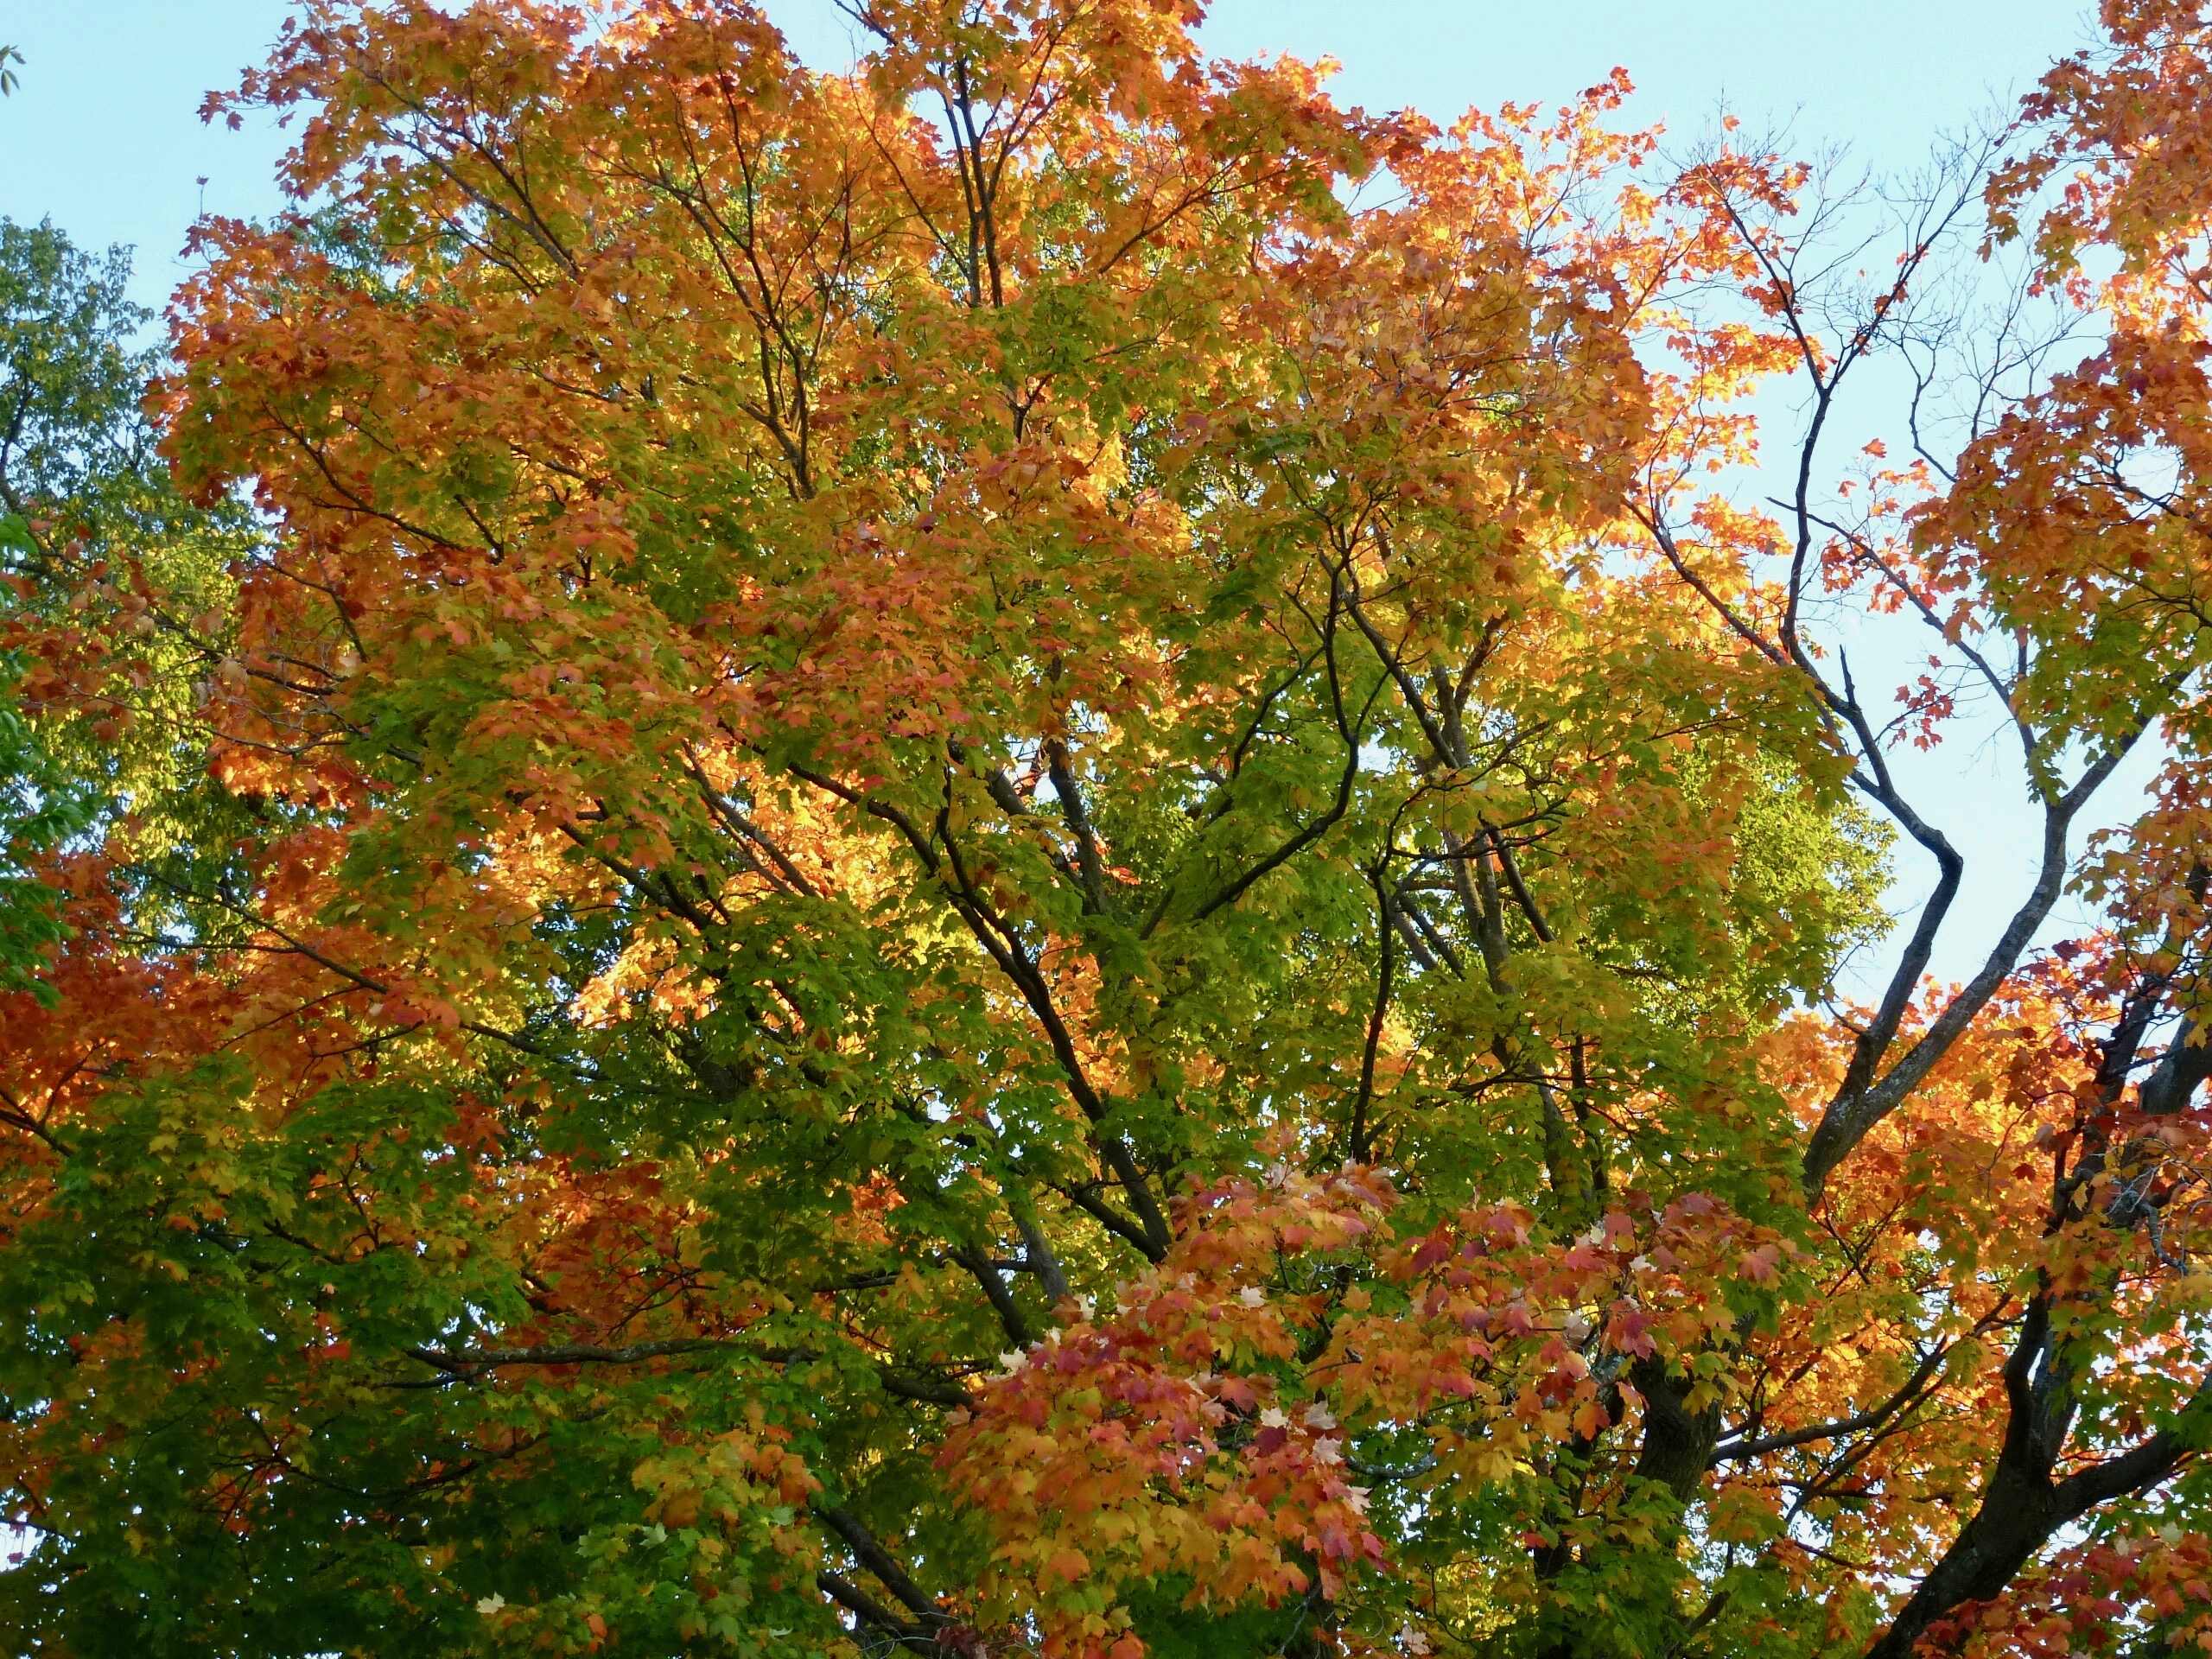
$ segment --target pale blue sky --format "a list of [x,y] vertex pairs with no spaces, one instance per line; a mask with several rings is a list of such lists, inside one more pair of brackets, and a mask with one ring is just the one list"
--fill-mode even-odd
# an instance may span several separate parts
[[[2030,83],[2051,57],[2082,43],[2088,26],[2085,0],[1589,0],[1554,7],[1496,0],[1219,0],[1205,31],[1214,49],[1237,57],[1283,51],[1341,60],[1338,97],[1376,109],[1413,105],[1440,118],[1508,99],[1556,102],[1624,65],[1640,88],[1630,115],[1690,132],[1725,104],[1751,124],[1785,116],[1808,145],[1847,137],[1870,162],[1909,165],[1932,128],[1956,122]],[[209,211],[255,215],[276,205],[270,175],[277,134],[204,128],[194,114],[201,96],[261,57],[287,10],[285,0],[0,0],[0,41],[16,43],[28,60],[0,124],[0,215],[30,221],[48,215],[84,244],[131,243],[139,250],[142,295],[159,300],[180,270],[176,255],[201,199]],[[850,58],[850,27],[830,0],[772,0],[767,9],[808,61],[837,67]]]
[[[1800,154],[1841,141],[1875,168],[1909,168],[1925,154],[1930,136],[2017,97],[2054,58],[2086,42],[2091,25],[2087,0],[1594,0],[1549,8],[1499,0],[1217,0],[1205,35],[1224,55],[1332,55],[1344,64],[1334,89],[1342,100],[1378,109],[1413,105],[1439,118],[1507,100],[1556,103],[1624,65],[1639,87],[1626,118],[1694,137],[1725,106],[1755,129],[1788,121]],[[134,244],[139,297],[158,305],[183,270],[179,250],[197,210],[253,217],[279,205],[270,175],[282,137],[263,125],[235,134],[196,120],[199,99],[262,55],[286,11],[285,0],[0,0],[0,39],[22,49],[21,86],[0,111],[0,215],[31,222],[47,216],[84,245]],[[1969,882],[1934,965],[1946,976],[1968,972],[2028,882],[2032,828],[2005,749],[1963,731],[1933,756],[1901,759],[1930,813],[1969,854]],[[771,0],[768,10],[807,61],[841,68],[851,57],[852,29],[830,0]],[[1917,661],[1917,641],[1885,650],[1871,639],[1853,643],[1854,664]],[[1895,902],[1908,906],[1926,892],[1933,872],[1902,856]],[[1893,410],[1866,409],[1864,430],[1894,429]]]

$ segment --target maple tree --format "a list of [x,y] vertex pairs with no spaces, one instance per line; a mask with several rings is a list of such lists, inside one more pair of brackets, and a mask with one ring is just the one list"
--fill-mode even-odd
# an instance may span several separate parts
[[[7,233],[6,665],[18,707],[5,898],[38,983],[0,980],[0,1489],[20,1541],[0,1610],[32,1653],[1484,1654],[2169,1653],[2211,1645],[2206,998],[2212,263],[2212,22],[2175,0],[2106,0],[2101,44],[2056,67],[2010,126],[1897,200],[1893,268],[1853,276],[1820,176],[1731,132],[1686,161],[1621,117],[1628,80],[1453,124],[1339,108],[1312,66],[1209,60],[1185,0],[855,0],[868,53],[849,75],[810,72],[737,0],[307,3],[266,64],[207,109],[296,116],[283,222],[207,221],[145,410],[115,284],[52,234]],[[1932,980],[1972,855],[1923,816],[1897,746],[1939,742],[1980,710],[2013,745],[2040,862],[1969,978]],[[1980,235],[2028,263],[1980,359],[1930,296]],[[1893,448],[1833,455],[1840,390],[1885,361],[1911,371]],[[1877,623],[1925,641],[1894,706],[1850,668]],[[1892,938],[1882,905],[1890,860],[1931,862],[1934,892]],[[2139,813],[2092,836],[2131,751],[2160,766]],[[1941,388],[1970,359],[1958,442],[1933,436]],[[1891,971],[1853,997],[1844,958],[1887,949]],[[2101,923],[2054,936],[2069,890]]]

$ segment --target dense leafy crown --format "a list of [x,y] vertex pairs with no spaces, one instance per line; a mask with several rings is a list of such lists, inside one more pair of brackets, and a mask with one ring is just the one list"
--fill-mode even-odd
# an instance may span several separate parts
[[[45,230],[0,244],[9,762],[0,1007],[0,1501],[19,1538],[0,1619],[35,1654],[1686,1655],[2169,1653],[2212,1644],[2204,993],[2212,524],[2212,30],[2194,3],[2107,0],[2103,44],[2054,70],[2012,127],[1891,203],[1872,279],[1823,239],[1876,210],[1732,132],[1687,161],[1617,122],[1627,81],[1452,125],[1338,108],[1309,67],[1210,60],[1192,0],[854,0],[858,68],[814,73],[740,0],[306,2],[265,67],[208,108],[297,116],[283,223],[207,222],[147,411],[114,279]],[[1971,858],[1916,809],[1898,751],[1977,718],[2012,748],[2041,864],[1965,983],[1926,979]],[[2033,289],[1979,338],[1927,296],[1984,229]],[[1920,387],[1885,451],[1831,458],[1839,387],[1881,360]],[[1890,628],[1914,637],[1899,704],[1863,688],[1843,650]],[[2162,770],[2133,823],[2091,800],[2133,748]],[[1938,880],[1894,935],[1880,906],[1891,845]],[[1797,393],[1802,420],[1753,425],[1759,385]],[[2069,881],[2103,919],[2052,944]],[[1966,363],[1965,425],[1944,440],[1934,414]]]

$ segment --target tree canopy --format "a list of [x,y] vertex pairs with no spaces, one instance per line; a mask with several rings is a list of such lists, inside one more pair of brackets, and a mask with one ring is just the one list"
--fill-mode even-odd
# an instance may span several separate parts
[[[1431,120],[1341,108],[1313,66],[1210,59],[1194,0],[852,0],[862,61],[818,73],[741,0],[304,0],[267,61],[205,111],[294,118],[281,221],[206,220],[157,361],[106,263],[42,227],[0,238],[0,1513],[17,1534],[0,1613],[27,1654],[1281,1656],[2164,1655],[2212,1646],[2212,1047],[2206,1045],[2212,635],[2212,22],[2193,0],[2104,0],[2100,40],[1916,183],[1859,195],[1731,124],[1689,152],[1629,123],[1624,73],[1567,103]],[[1996,733],[2040,855],[1962,982],[1932,977],[1967,869],[1897,753]],[[1884,440],[1840,453],[1839,389],[1886,372],[1901,392]],[[1894,698],[1853,669],[1885,631],[1919,664]],[[2138,806],[2099,793],[2133,753],[2157,774]],[[1934,886],[1893,927],[1892,871]]]

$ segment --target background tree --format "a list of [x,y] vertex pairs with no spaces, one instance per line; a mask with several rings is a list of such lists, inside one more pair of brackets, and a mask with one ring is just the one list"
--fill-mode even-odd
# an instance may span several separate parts
[[[0,1018],[0,1490],[32,1541],[0,1595],[41,1651],[240,1653],[1685,1654],[2171,1649],[2206,1633],[2203,1002],[2205,175],[2195,152],[2211,34],[2193,6],[2113,3],[2103,48],[2058,67],[2003,141],[1961,150],[1897,209],[1895,264],[1851,279],[1853,219],[1809,171],[1731,137],[1686,165],[1615,124],[1624,76],[1567,105],[1433,124],[1337,109],[1306,67],[1208,61],[1185,6],[887,0],[852,8],[874,47],[851,76],[810,74],[736,3],[317,4],[229,99],[302,117],[284,224],[207,223],[153,405],[187,509],[139,464],[114,397],[71,419],[23,525],[8,633],[46,752],[111,767],[99,822],[45,868],[70,931]],[[2044,852],[2019,909],[1963,985],[1926,982],[1967,857],[1916,811],[1890,760],[1980,696],[2017,746]],[[2074,315],[2054,338],[2006,311],[1983,357],[1928,296],[1985,223]],[[1913,369],[1896,459],[1827,455],[1840,385],[1880,356]],[[1938,874],[1871,1007],[1839,992],[1840,960],[1876,939],[1891,838]],[[1934,661],[1894,709],[1862,691],[1828,623],[1857,614],[1926,631]],[[1754,389],[1788,375],[1808,396],[1775,500],[1756,506]],[[2171,760],[2141,819],[2081,857],[2096,791],[2146,741]],[[2102,929],[2043,948],[2069,880],[2104,906]],[[1962,442],[1929,436],[1965,361]]]

